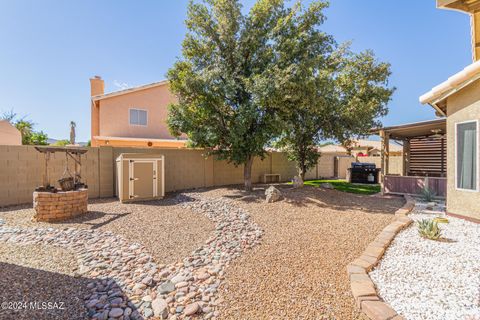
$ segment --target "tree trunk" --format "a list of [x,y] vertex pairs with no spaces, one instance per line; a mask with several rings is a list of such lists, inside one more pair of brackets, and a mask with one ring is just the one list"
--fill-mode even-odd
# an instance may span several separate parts
[[304,167],[299,170],[299,175],[302,181],[302,185],[305,180],[305,177],[306,171]]
[[244,180],[245,190],[248,191],[252,191],[252,186],[251,175],[253,162],[253,158],[251,155],[247,160],[244,165]]
[[297,182],[297,188],[303,187],[303,183],[305,180],[305,167],[301,167],[299,168],[298,169],[298,178],[300,178],[300,181]]

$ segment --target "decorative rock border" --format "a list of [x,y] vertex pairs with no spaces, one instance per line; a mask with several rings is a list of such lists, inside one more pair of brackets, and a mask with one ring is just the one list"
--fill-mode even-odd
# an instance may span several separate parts
[[350,263],[347,267],[347,273],[350,281],[352,293],[356,302],[357,307],[371,320],[400,320],[405,318],[396,313],[393,309],[378,296],[374,284],[368,274],[380,261],[384,253],[397,234],[399,232],[411,224],[413,220],[406,216],[415,206],[415,202],[411,196],[404,196],[406,203],[399,209],[395,213],[396,219],[383,229],[381,233],[367,247],[361,256]]
[[87,287],[90,292],[84,299],[89,318],[98,320],[115,319],[124,320],[156,317],[158,319],[184,319],[194,315],[204,319],[214,319],[219,315],[218,308],[223,301],[218,295],[218,288],[224,278],[224,268],[244,251],[260,243],[263,232],[249,217],[248,212],[235,206],[231,200],[203,198],[201,194],[179,194],[176,199],[179,205],[206,216],[214,222],[216,227],[213,235],[199,248],[194,251],[181,262],[158,266],[144,247],[138,244],[132,244],[122,237],[109,232],[71,228],[63,230],[51,228],[36,228],[30,229],[0,225],[0,241],[25,245],[40,244],[61,247],[71,250],[76,255],[78,263],[77,275],[92,279]]

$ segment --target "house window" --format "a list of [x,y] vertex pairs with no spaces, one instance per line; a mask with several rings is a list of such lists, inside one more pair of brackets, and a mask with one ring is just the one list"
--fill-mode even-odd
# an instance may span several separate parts
[[129,109],[129,121],[130,125],[137,125],[146,126],[147,124],[147,112],[146,110],[136,109]]
[[478,161],[477,146],[477,121],[470,122],[456,123],[456,185],[458,189],[473,190],[477,190],[477,165]]

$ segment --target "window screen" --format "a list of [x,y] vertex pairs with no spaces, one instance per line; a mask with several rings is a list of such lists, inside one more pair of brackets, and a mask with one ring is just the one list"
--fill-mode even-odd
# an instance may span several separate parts
[[133,125],[142,125],[146,126],[147,124],[147,111],[145,110],[134,109],[130,109],[130,124]]
[[456,137],[456,142],[457,150],[456,158],[457,182],[456,180],[457,188],[461,189],[476,190],[477,180],[477,122],[469,122],[467,123],[461,123],[457,124]]

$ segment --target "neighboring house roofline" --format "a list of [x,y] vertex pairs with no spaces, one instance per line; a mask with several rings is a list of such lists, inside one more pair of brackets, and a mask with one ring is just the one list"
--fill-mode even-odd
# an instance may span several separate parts
[[430,91],[420,96],[419,101],[423,104],[429,104],[441,114],[446,117],[445,103],[444,103],[447,98],[480,78],[480,61],[477,61],[464,68],[463,70],[450,77],[445,81],[431,89]]
[[163,142],[187,142],[187,139],[168,139],[148,138],[134,138],[130,137],[104,136],[95,136],[93,138],[98,140],[102,140],[123,141],[142,141]]
[[135,92],[152,88],[169,84],[169,80],[163,80],[161,81],[152,83],[135,87],[130,88],[113,92],[103,94],[94,96],[91,97],[92,101],[97,101],[106,99],[126,94],[134,93]]

